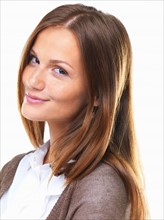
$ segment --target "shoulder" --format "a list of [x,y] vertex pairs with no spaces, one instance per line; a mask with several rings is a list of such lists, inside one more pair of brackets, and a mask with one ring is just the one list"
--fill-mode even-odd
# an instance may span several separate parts
[[82,179],[83,180],[78,181],[78,186],[81,187],[85,186],[89,187],[93,186],[91,187],[96,190],[97,187],[97,189],[100,188],[102,185],[104,190],[105,188],[105,190],[112,187],[113,190],[116,189],[116,191],[121,188],[125,189],[124,188],[124,185],[122,180],[118,174],[116,172],[110,165],[103,163],[102,163],[98,165],[94,171],[93,171],[88,175]]
[[95,170],[85,177],[77,182],[73,195],[72,200],[72,205],[76,207],[76,217],[80,219],[86,218],[91,219],[124,219],[124,218],[128,204],[128,199],[126,190],[123,181],[117,173],[112,167],[105,163],[101,163]]
[[19,154],[14,157],[3,166],[0,172],[0,176],[1,176],[9,170],[16,170],[19,164],[19,163],[23,157],[35,151],[30,151],[26,153]]
[[4,165],[0,173],[2,175],[4,172],[5,174],[7,170],[10,170],[15,168],[16,169],[20,161],[26,154],[20,154],[18,155],[13,158],[8,162]]
[[94,200],[99,197],[105,196],[105,198],[112,200],[112,198],[117,197],[119,194],[119,200],[120,198],[120,197],[126,201],[127,200],[127,196],[124,184],[121,178],[120,177],[112,167],[107,164],[103,163],[101,163],[96,169],[77,183],[78,192],[85,195],[86,198],[86,192],[87,192],[89,199],[93,199]]

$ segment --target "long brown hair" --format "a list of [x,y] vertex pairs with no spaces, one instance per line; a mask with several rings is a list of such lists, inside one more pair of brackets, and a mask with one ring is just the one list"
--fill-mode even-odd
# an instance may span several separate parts
[[[24,87],[22,81],[22,74],[28,62],[29,52],[35,41],[38,34],[47,27],[54,26],[60,26],[69,29],[76,37],[79,43],[88,84],[88,96],[89,102],[87,107],[83,113],[73,122],[67,132],[57,141],[52,146],[54,150],[51,156],[54,161],[55,165],[53,169],[53,174],[64,173],[67,178],[67,183],[83,177],[89,173],[102,161],[111,165],[116,171],[122,179],[126,188],[131,206],[131,215],[130,219],[146,219],[146,207],[144,197],[143,186],[141,176],[141,169],[136,144],[135,132],[133,120],[132,101],[132,93],[131,89],[132,83],[132,57],[131,44],[126,30],[122,23],[117,18],[112,15],[101,12],[92,7],[86,6],[79,4],[73,5],[64,5],[57,8],[48,13],[39,23],[29,38],[23,52],[19,71],[18,82],[18,99],[20,113],[24,95]],[[34,146],[38,147],[43,143],[45,122],[36,122],[28,120],[21,115],[25,127],[31,141]],[[97,107],[94,107],[95,96],[99,103]],[[74,159],[74,163],[67,162]]]

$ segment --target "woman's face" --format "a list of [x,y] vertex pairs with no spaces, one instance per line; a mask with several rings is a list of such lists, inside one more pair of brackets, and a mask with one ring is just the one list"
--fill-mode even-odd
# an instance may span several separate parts
[[84,70],[83,68],[81,55],[77,40],[71,31],[63,28],[51,27],[42,31],[38,36],[31,50],[29,62],[24,70],[22,78],[25,90],[25,95],[22,107],[22,115],[26,118],[33,121],[42,121],[63,123],[69,123],[86,107],[88,99],[87,90],[87,85]]

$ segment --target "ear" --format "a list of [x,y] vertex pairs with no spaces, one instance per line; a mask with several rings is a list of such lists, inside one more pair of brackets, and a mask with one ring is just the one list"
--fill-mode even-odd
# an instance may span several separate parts
[[96,97],[94,99],[94,107],[98,107],[99,105],[99,99],[100,98]]

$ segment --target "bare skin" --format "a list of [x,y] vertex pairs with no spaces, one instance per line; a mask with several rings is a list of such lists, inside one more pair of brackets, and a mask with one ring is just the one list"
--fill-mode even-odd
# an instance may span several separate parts
[[[24,70],[22,79],[24,84],[26,94],[24,100],[22,107],[22,113],[27,119],[35,121],[44,121],[48,123],[50,135],[50,145],[67,129],[70,123],[81,111],[87,104],[88,95],[87,94],[87,85],[78,42],[72,32],[64,28],[55,27],[51,27],[42,31],[38,36],[31,50],[31,54],[29,63]],[[51,148],[45,158],[44,163],[49,162],[49,156]]]

